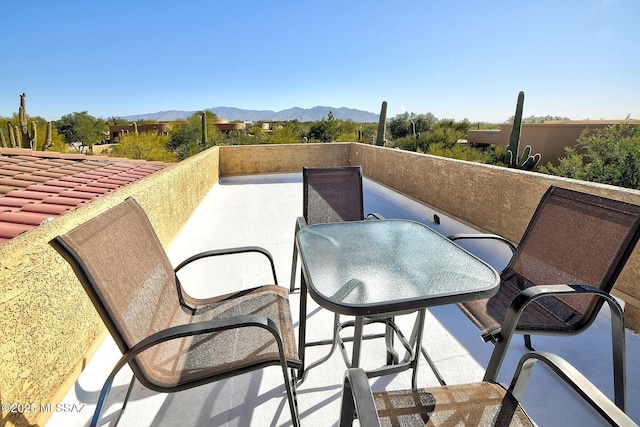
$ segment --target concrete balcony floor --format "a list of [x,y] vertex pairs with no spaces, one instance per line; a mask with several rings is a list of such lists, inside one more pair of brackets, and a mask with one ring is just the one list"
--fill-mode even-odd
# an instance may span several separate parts
[[[258,244],[266,248],[274,255],[280,285],[288,286],[291,267],[294,221],[302,212],[302,187],[300,174],[283,174],[223,179],[214,186],[169,249],[169,256],[174,265],[190,255],[208,249]],[[119,426],[278,426],[291,424],[281,370],[275,366],[175,394],[159,394],[146,389],[137,382]],[[480,381],[494,346],[482,341],[478,331],[455,306],[440,306],[428,310],[423,342],[448,384]],[[611,343],[608,310],[603,310],[596,322],[585,333],[569,338],[533,336],[533,344],[537,349],[554,352],[567,359],[608,395],[612,397]],[[535,369],[524,396],[523,405],[537,424],[547,426],[592,426],[604,424],[595,413],[540,365]],[[272,282],[267,264],[255,255],[241,255],[219,264],[209,260],[181,274],[181,281],[193,296],[217,295],[235,289]],[[310,371],[307,379],[297,390],[302,426],[335,426],[339,416],[342,380],[346,365],[337,351],[326,363]],[[65,398],[64,403],[86,405],[80,412],[54,413],[47,426],[86,426],[91,418],[103,382],[120,355],[115,343],[108,337]],[[365,212],[379,212],[387,218],[406,218],[426,223],[445,235],[471,229],[440,214],[441,225],[433,224],[434,211],[365,178]],[[640,423],[640,406],[635,403],[640,397],[640,338],[627,330],[628,401],[630,417]],[[132,373],[126,366],[118,375],[102,414],[101,425],[108,425],[115,420]],[[309,300],[308,340],[330,338],[333,315]],[[498,379],[505,384],[509,382],[517,362],[525,350],[521,336],[515,336]],[[500,270],[508,258],[508,249],[492,246],[469,246],[470,250]],[[410,388],[410,371],[395,375],[375,378],[370,381],[374,390]],[[383,351],[378,342],[368,341],[363,350],[363,367],[375,367],[384,363]],[[419,386],[436,386],[437,381],[423,359],[419,371]],[[299,292],[289,295],[296,328],[299,311]],[[329,347],[315,347],[307,352],[310,362],[320,357]],[[404,331],[411,329],[413,314],[399,319]]]

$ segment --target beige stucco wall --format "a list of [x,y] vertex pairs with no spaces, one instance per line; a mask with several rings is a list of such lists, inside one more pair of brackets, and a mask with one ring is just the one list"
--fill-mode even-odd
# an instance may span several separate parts
[[[262,173],[299,172],[303,166],[362,165],[364,174],[374,180],[481,229],[502,235],[515,242],[519,240],[541,196],[552,183],[640,204],[640,192],[602,185],[552,177],[534,173],[436,157],[358,143],[334,143],[330,144],[300,144],[216,147],[168,168],[14,239],[0,246],[0,399],[3,403],[20,402],[55,403],[75,380],[84,361],[104,332],[104,327],[82,287],[68,265],[48,244],[50,239],[69,230],[131,196],[135,197],[146,211],[163,244],[169,244],[207,192],[220,176]],[[636,249],[616,285],[617,294],[626,300],[625,313],[628,327],[640,331],[640,257]],[[49,415],[36,413],[20,418],[0,419],[7,425],[43,424]]]
[[314,167],[339,166],[345,166],[349,164],[349,151],[351,143],[327,143],[323,144],[291,144],[269,145],[239,146],[226,146],[220,147],[220,175],[225,176],[265,173],[276,173],[301,172],[303,166]]
[[[533,213],[545,191],[552,184],[634,203],[640,205],[640,191],[550,176],[537,173],[419,154],[398,150],[354,143],[351,147],[351,164],[362,165],[364,175],[398,191],[425,203],[443,212],[486,231],[501,235],[516,243],[520,240]],[[633,253],[616,284],[614,294],[624,299],[627,327],[640,332],[640,244]]]
[[[640,204],[640,191],[555,177],[536,173],[457,160],[358,143],[334,143],[330,144],[298,144],[251,146],[233,146],[221,147],[220,164],[220,175],[238,175],[259,173],[298,172],[305,166],[361,165],[365,176],[482,230],[498,234],[516,243],[520,240],[533,213],[545,191],[553,184]],[[627,326],[640,331],[640,264],[640,249],[636,249],[617,282],[614,293],[626,301]]]
[[[57,403],[76,378],[87,354],[94,347],[96,340],[104,336],[105,327],[68,264],[47,244],[52,238],[67,231],[113,206],[130,196],[134,196],[147,213],[163,244],[169,244],[207,192],[218,179],[217,169],[219,150],[216,148],[160,171],[140,181],[94,201],[87,205],[13,239],[0,246],[0,400],[5,403]],[[50,414],[37,412],[22,414],[2,414],[1,425],[44,425]]]

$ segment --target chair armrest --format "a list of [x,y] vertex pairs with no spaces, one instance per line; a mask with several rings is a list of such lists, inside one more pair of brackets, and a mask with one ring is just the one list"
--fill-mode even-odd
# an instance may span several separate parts
[[360,427],[379,427],[380,425],[373,397],[365,371],[360,368],[353,368],[346,371],[344,381],[342,393],[342,404],[339,425],[341,427],[351,427],[354,419],[358,418]]
[[278,285],[274,261],[270,252],[263,248],[255,246],[247,246],[243,247],[239,247],[205,251],[194,255],[186,259],[174,268],[175,273],[187,265],[197,260],[209,257],[254,252],[260,253],[266,256],[270,263],[274,282],[274,284]]
[[515,253],[516,247],[513,243],[501,236],[495,234],[477,233],[458,233],[447,236],[448,239],[452,241],[463,239],[491,239],[500,241],[506,244],[511,249],[512,253]]
[[544,285],[532,286],[518,293],[511,303],[506,313],[500,333],[502,337],[501,341],[507,337],[512,335],[516,328],[520,316],[527,305],[536,299],[547,296],[573,294],[584,294],[582,293],[594,294],[608,302],[612,313],[612,322],[623,319],[623,310],[617,301],[609,294],[593,286],[581,284],[558,284],[556,285]]
[[208,321],[176,326],[159,331],[145,338],[126,351],[115,366],[110,377],[107,381],[112,381],[116,374],[124,365],[128,363],[140,353],[154,346],[170,340],[222,331],[232,329],[247,327],[259,327],[267,330],[274,336],[280,352],[283,358],[284,352],[284,348],[280,332],[276,323],[265,316],[259,315],[245,315],[221,319],[213,319]]
[[626,408],[626,390],[624,326],[624,315],[620,304],[609,294],[593,286],[577,284],[567,285],[542,285],[530,287],[520,292],[512,301],[507,311],[484,376],[484,381],[494,381],[497,375],[504,358],[511,339],[516,329],[521,314],[528,304],[538,298],[551,295],[563,295],[581,293],[587,293],[596,295],[606,301],[610,307],[614,366],[614,382],[616,390],[616,405],[621,408]]
[[523,394],[526,385],[534,367],[539,360],[546,365],[586,401],[612,425],[621,426],[637,426],[637,424],[631,419],[581,373],[566,361],[560,357],[554,354],[546,352],[534,352],[526,354],[520,359],[510,386],[508,390],[511,392],[516,399],[520,400]]
[[265,316],[257,315],[245,315],[221,319],[213,319],[208,321],[176,326],[159,331],[143,339],[128,350],[123,356],[121,360],[122,364],[127,363],[133,358],[141,352],[161,343],[175,339],[244,327],[258,327],[269,330],[273,334],[277,341],[281,341],[279,328],[275,322]]
[[[105,399],[117,374],[124,365],[128,363],[140,353],[158,344],[174,339],[243,327],[259,327],[267,330],[272,333],[277,344],[280,355],[281,361],[285,362],[284,351],[284,347],[278,326],[275,322],[265,316],[255,315],[246,315],[222,319],[214,319],[209,321],[175,326],[155,333],[143,339],[125,352],[116,364],[104,384],[99,397],[99,402],[103,402]],[[96,412],[92,421],[92,425],[97,425],[99,414],[100,413]]]

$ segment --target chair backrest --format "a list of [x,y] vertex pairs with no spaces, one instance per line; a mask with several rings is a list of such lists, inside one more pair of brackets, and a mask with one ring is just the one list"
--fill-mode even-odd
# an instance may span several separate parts
[[[521,289],[535,285],[568,284],[588,284],[609,293],[640,237],[640,206],[599,196],[558,187],[551,186],[541,200],[515,253],[502,276]],[[579,330],[592,322],[603,303],[603,299],[583,294],[557,297],[566,305],[563,309],[566,314],[558,314],[558,306],[553,299],[543,298],[536,301],[542,306],[547,305],[548,310],[566,318],[562,320],[574,330]]]
[[356,220],[362,220],[364,216],[362,181],[362,174],[360,166],[352,167],[310,168],[303,168],[303,215],[308,225],[320,223],[337,222]]
[[[71,265],[117,344],[123,353],[144,338],[169,326],[181,309],[175,273],[155,232],[145,213],[134,199],[130,198],[124,202],[51,241],[52,245]],[[142,352],[134,362],[134,371],[152,365],[153,352]]]

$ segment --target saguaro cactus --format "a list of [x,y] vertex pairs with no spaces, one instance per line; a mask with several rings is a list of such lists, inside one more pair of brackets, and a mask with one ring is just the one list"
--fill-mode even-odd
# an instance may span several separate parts
[[0,131],[0,146],[3,148],[8,148],[7,145],[3,130],[1,128]]
[[524,170],[531,170],[537,165],[541,158],[540,154],[531,155],[531,146],[527,145],[524,150],[523,154],[520,158],[519,151],[520,135],[521,131],[524,96],[524,92],[520,91],[518,96],[512,131],[510,136],[509,145],[505,157],[505,162],[508,167],[521,169]]
[[32,150],[36,150],[36,143],[37,139],[36,128],[35,122],[32,122],[32,131],[30,135],[26,111],[26,94],[22,93],[20,96],[19,119],[20,123],[21,143],[21,148],[28,148]]
[[378,130],[376,140],[376,145],[383,146],[385,142],[386,121],[387,103],[388,102],[384,101],[382,103],[380,115],[379,119]]
[[19,148],[22,147],[22,138],[20,128],[19,126],[14,126],[13,129],[14,136],[15,142],[15,148]]
[[46,136],[41,149],[42,151],[46,151],[51,146],[52,138],[52,123],[53,122],[49,121],[47,123]]
[[206,111],[203,111],[201,117],[202,123],[201,130],[202,134],[201,138],[203,146],[206,146],[207,142],[207,132],[206,115]]
[[9,138],[10,148],[17,148],[16,137],[15,139],[14,129],[12,123],[8,120],[7,125],[8,132]]

